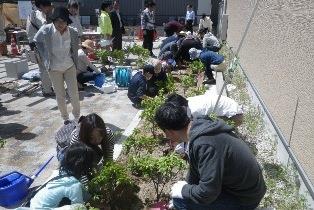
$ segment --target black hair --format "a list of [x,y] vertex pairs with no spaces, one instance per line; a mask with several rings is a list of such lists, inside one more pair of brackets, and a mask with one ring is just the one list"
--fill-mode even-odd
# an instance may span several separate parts
[[166,100],[166,102],[172,103],[178,106],[181,106],[188,107],[188,100],[182,96],[176,93],[173,93],[169,95],[168,96]]
[[204,12],[202,15],[202,19],[205,19],[206,15],[207,16]]
[[51,1],[49,0],[35,0],[35,6],[38,8],[40,8],[40,6],[45,6],[43,7],[47,6],[51,6]]
[[69,1],[68,6],[67,4],[68,8],[72,8],[79,9],[79,3],[75,1]]
[[94,154],[93,150],[86,145],[82,143],[77,143],[70,145],[64,152],[64,157],[65,158],[61,159],[60,166],[60,171],[63,172],[67,173],[68,175],[73,176],[78,179],[82,176],[84,175],[88,175],[92,170],[93,165],[92,165],[94,158]]
[[101,10],[104,11],[111,6],[111,2],[105,2],[101,4]]
[[[105,156],[104,151],[105,145],[110,143],[106,141],[107,137],[106,126],[102,118],[98,115],[94,113],[91,113],[86,116],[82,116],[80,117],[78,122],[80,123],[79,138],[80,142],[84,143],[90,147],[96,152],[98,156]],[[98,129],[104,134],[104,138],[101,143],[101,149],[96,145],[91,144],[92,134],[92,133],[94,129]]]
[[156,3],[153,1],[149,1],[148,3],[147,1],[146,7],[152,7],[156,6]]
[[164,29],[166,36],[169,37],[173,35],[174,33],[174,31],[168,27],[166,26],[165,25]]
[[143,73],[146,74],[147,73],[154,74],[154,66],[150,64],[146,64],[148,65],[145,65],[143,69]]
[[190,120],[187,114],[187,110],[186,107],[182,106],[178,106],[175,104],[170,102],[166,102],[158,108],[155,114],[155,121],[159,127],[163,130],[181,130],[187,127],[190,122]]
[[193,5],[191,4],[187,4],[187,7],[192,8],[193,8]]
[[171,52],[175,54],[176,52],[177,54],[178,48],[178,47],[177,43],[175,43],[171,45],[170,50]]

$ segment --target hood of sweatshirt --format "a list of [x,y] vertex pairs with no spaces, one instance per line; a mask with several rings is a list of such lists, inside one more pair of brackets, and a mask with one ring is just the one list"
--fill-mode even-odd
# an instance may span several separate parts
[[193,119],[189,134],[190,143],[191,143],[200,136],[207,135],[217,135],[215,134],[230,132],[234,130],[231,126],[227,125],[224,121],[220,119],[214,120],[206,116],[200,116],[193,118]]

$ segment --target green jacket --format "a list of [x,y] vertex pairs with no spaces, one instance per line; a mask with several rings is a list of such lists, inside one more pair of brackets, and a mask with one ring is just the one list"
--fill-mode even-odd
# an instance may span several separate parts
[[112,35],[112,25],[110,17],[108,13],[104,11],[101,11],[101,13],[99,21],[99,26],[101,30],[101,33],[104,35],[108,35],[106,34]]

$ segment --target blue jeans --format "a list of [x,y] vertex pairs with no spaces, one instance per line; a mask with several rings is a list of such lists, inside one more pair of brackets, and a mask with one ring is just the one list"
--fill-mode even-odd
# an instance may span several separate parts
[[257,204],[245,206],[239,203],[237,199],[230,195],[225,193],[221,193],[217,198],[216,200],[211,203],[203,204],[193,203],[191,200],[174,198],[173,200],[173,204],[176,210],[253,210],[259,205]]

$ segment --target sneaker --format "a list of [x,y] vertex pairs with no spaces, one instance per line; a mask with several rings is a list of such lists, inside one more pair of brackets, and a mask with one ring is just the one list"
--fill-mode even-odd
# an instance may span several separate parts
[[216,80],[214,79],[209,79],[205,81],[204,80],[203,84],[207,84],[212,85],[216,84]]
[[66,125],[72,122],[69,120],[65,120],[64,123],[64,125]]

